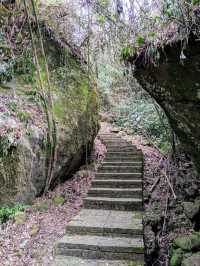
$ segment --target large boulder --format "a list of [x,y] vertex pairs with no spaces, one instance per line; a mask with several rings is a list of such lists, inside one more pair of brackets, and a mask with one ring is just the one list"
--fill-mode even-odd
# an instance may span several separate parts
[[[0,188],[0,205],[5,204],[11,204],[15,202],[24,202],[29,203],[37,196],[43,193],[47,179],[47,172],[49,160],[48,143],[47,135],[48,127],[46,113],[37,89],[38,80],[31,79],[31,83],[27,81],[30,77],[25,74],[16,76],[13,80],[6,84],[0,84]],[[45,46],[50,67],[50,78],[53,100],[53,113],[55,117],[57,130],[57,153],[53,175],[53,184],[66,180],[75,172],[86,159],[86,155],[89,155],[93,142],[98,130],[98,108],[95,84],[88,85],[88,77],[86,72],[79,61],[73,57],[66,47],[62,49],[52,42],[46,42]],[[41,70],[41,76],[45,85],[45,68],[41,57],[40,61],[42,65]]]
[[178,42],[171,45],[167,45],[164,49],[159,49],[160,57],[159,63],[157,66],[153,65],[147,66],[143,64],[145,60],[144,55],[139,56],[136,61],[136,67],[135,76],[144,89],[153,97],[164,110],[168,117],[172,127],[179,138],[184,149],[189,154],[190,154],[199,172],[200,172],[200,94],[200,48],[199,41],[193,36],[191,36],[188,43],[187,48],[183,50],[182,43]]

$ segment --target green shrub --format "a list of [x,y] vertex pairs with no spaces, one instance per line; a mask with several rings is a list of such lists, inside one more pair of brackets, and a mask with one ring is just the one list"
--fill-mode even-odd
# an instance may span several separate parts
[[122,59],[127,59],[132,56],[135,56],[133,55],[137,52],[136,51],[135,47],[134,47],[130,45],[127,46],[123,48],[122,47],[121,54]]
[[18,204],[13,207],[7,207],[9,206],[4,207],[0,207],[0,223],[6,223],[9,219],[13,218],[16,212],[23,211],[25,210],[26,206],[19,204]]

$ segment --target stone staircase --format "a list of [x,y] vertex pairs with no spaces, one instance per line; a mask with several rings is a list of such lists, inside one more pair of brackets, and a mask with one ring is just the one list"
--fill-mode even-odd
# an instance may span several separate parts
[[56,259],[52,265],[57,266],[77,266],[81,265],[86,266],[144,266],[144,250],[143,237],[142,214],[143,205],[142,202],[142,187],[143,159],[142,152],[132,145],[115,134],[110,133],[108,134],[101,134],[101,138],[107,148],[106,158],[98,171],[86,198],[84,200],[84,207],[80,212],[68,225],[66,229],[66,235],[56,243],[55,251]]

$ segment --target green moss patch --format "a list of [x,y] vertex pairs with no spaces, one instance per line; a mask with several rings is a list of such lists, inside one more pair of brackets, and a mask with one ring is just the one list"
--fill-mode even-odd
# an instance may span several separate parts
[[56,205],[63,205],[65,201],[65,198],[61,196],[55,196],[53,199],[53,203]]

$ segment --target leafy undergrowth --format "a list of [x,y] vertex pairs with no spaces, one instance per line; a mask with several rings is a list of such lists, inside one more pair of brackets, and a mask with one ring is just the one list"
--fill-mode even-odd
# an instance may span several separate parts
[[146,265],[151,266],[149,265],[159,266],[170,265],[171,249],[173,241],[179,236],[186,236],[195,231],[195,222],[193,218],[189,219],[185,213],[183,206],[184,202],[191,201],[197,197],[199,189],[197,184],[198,180],[196,173],[193,172],[193,166],[190,160],[181,153],[177,155],[176,162],[171,158],[160,153],[157,149],[152,146],[145,145],[145,140],[140,136],[132,138],[132,143],[142,150],[144,155],[144,198],[145,212],[143,221],[144,225],[145,252],[146,260]]
[[53,259],[52,253],[55,242],[65,234],[66,226],[69,221],[79,212],[83,205],[83,198],[89,188],[94,175],[95,168],[97,168],[103,158],[106,151],[105,147],[97,138],[95,141],[94,153],[96,161],[95,166],[84,167],[74,175],[72,179],[60,185],[53,191],[49,192],[46,196],[36,199],[32,207],[26,208],[24,212],[18,212],[6,223],[1,225],[0,230],[0,264],[3,266],[14,266],[49,265]]

